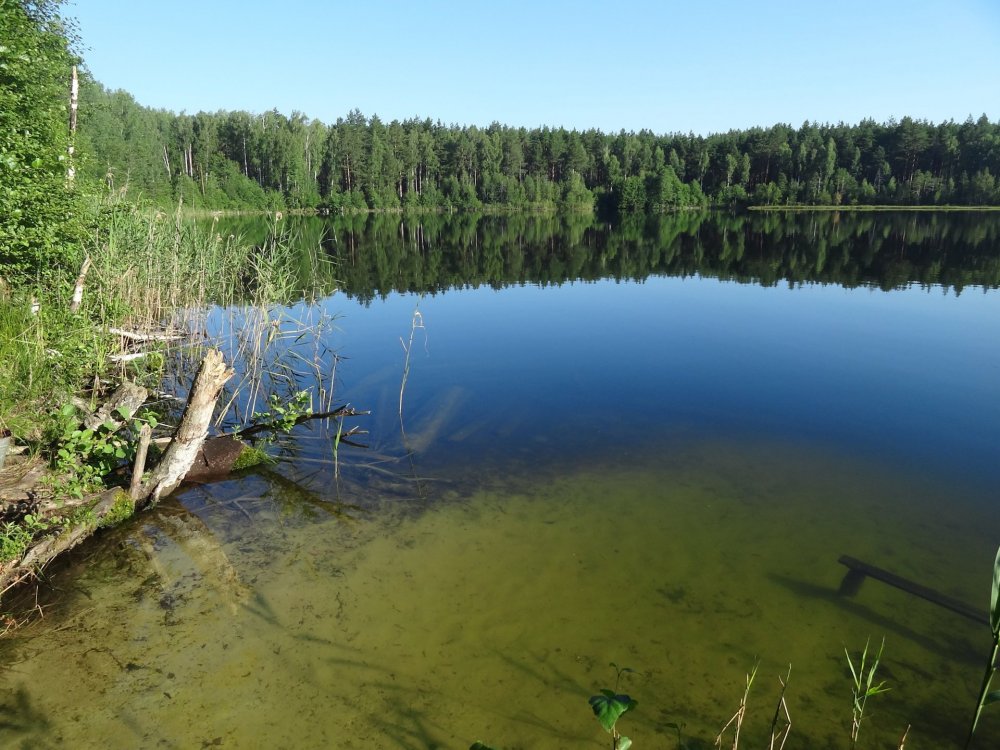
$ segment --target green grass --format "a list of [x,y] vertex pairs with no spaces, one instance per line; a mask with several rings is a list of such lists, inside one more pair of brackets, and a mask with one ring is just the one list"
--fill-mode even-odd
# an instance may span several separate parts
[[[99,379],[107,372],[110,363],[108,358],[119,346],[117,337],[110,335],[100,319],[96,320],[85,313],[72,314],[68,310],[68,296],[45,291],[33,295],[24,290],[0,297],[0,426],[9,429],[18,440],[38,440],[44,432],[41,416],[93,384],[95,376]],[[38,301],[39,311],[32,313],[33,297]]]

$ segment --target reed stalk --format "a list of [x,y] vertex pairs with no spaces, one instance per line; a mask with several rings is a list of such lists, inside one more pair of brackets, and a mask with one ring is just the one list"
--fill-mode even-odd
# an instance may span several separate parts
[[996,665],[997,657],[1000,652],[1000,547],[995,558],[991,594],[990,617],[990,624],[992,636],[992,644],[986,664],[975,711],[965,745],[967,749],[971,744],[979,722],[982,711],[985,706],[1000,700],[1000,690],[992,691],[990,689],[993,678],[997,670]]

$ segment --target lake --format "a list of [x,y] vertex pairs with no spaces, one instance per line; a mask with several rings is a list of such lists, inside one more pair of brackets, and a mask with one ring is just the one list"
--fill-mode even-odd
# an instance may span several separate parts
[[[607,748],[611,742],[591,713],[587,697],[616,686],[616,667],[630,667],[616,687],[639,701],[618,725],[638,748],[708,747],[740,705],[748,673],[757,667],[740,736],[747,747],[766,746],[783,679],[792,728],[786,748],[850,748],[852,688],[846,655],[885,646],[876,677],[891,690],[868,701],[858,747],[896,747],[908,725],[907,750],[963,746],[990,643],[989,627],[873,579],[843,589],[846,554],[968,603],[985,617],[1000,529],[1000,213],[825,213],[685,214],[602,223],[590,217],[368,216],[284,219],[284,240],[303,248],[296,284],[320,293],[263,311],[214,307],[195,323],[239,362],[233,409],[248,414],[263,394],[312,388],[317,403],[348,404],[371,415],[303,424],[266,448],[280,461],[221,482],[189,488],[97,539],[51,570],[38,599],[45,616],[1,642],[0,741],[8,747],[466,748],[477,739],[497,748]],[[985,709],[974,748],[1000,743],[1000,711]],[[214,228],[264,240],[264,221],[232,219]],[[249,359],[248,331],[272,331],[270,351]],[[365,431],[356,447],[336,439],[354,425]],[[260,392],[246,384],[262,372]]]

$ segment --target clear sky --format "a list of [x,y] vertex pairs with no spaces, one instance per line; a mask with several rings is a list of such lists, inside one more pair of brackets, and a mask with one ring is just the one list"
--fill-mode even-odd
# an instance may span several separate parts
[[142,105],[188,112],[230,110],[300,112],[330,124],[354,108],[387,121],[417,117],[464,125],[563,126],[567,128],[709,133],[777,123],[882,121],[907,115],[936,122],[986,114],[993,121],[1000,119],[1000,0],[843,0],[833,3],[804,0],[550,0],[414,0],[395,2],[384,0],[170,0],[74,0],[64,10],[78,20],[88,68],[106,87],[129,90]]

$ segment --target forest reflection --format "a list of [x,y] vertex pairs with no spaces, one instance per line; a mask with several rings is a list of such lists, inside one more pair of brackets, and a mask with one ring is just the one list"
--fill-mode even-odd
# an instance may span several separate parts
[[[968,287],[997,288],[1000,283],[1000,212],[828,212],[696,212],[628,217],[617,223],[604,223],[590,215],[362,214],[331,217],[292,217],[279,226],[285,240],[302,249],[304,256],[332,258],[327,284],[364,303],[398,292],[434,294],[455,288],[494,287],[530,284],[543,286],[608,279],[639,281],[655,276],[699,276],[759,285],[834,284],[849,288],[865,286],[887,290],[916,286],[960,292]],[[253,241],[263,241],[270,227],[263,219],[227,219],[228,230],[241,232]],[[315,288],[316,262],[301,263],[302,288]]]

